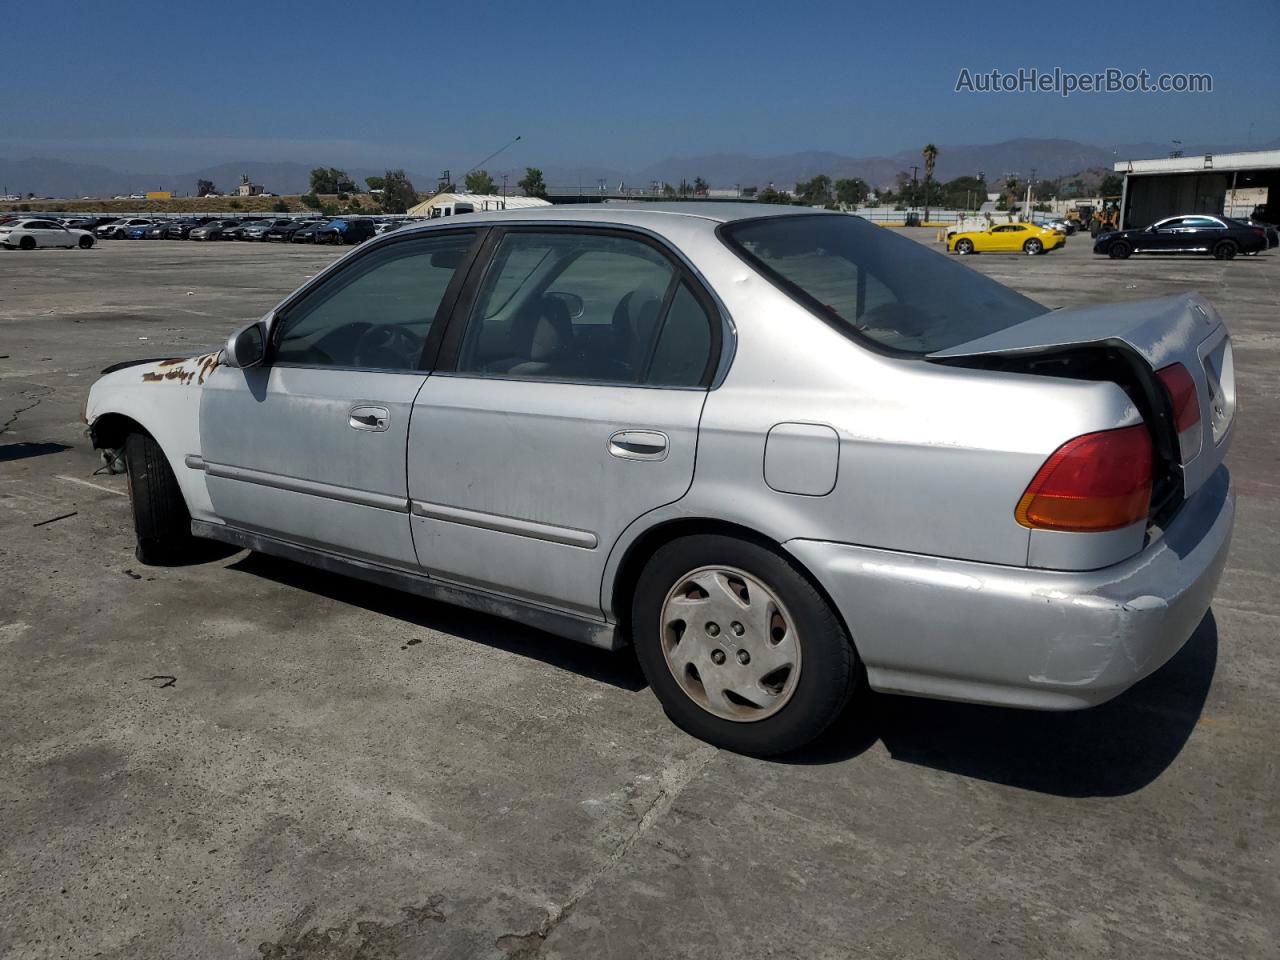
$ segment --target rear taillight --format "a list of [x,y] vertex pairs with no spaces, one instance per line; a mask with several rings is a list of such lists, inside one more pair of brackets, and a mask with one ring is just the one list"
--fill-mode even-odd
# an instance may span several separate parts
[[1155,372],[1168,392],[1172,404],[1175,425],[1178,432],[1181,462],[1187,464],[1200,452],[1202,431],[1200,427],[1201,413],[1197,387],[1188,369],[1182,363],[1173,363]]
[[1149,510],[1152,490],[1153,450],[1149,434],[1144,424],[1130,427],[1087,434],[1069,441],[1057,449],[1039,470],[1018,503],[1015,513],[1017,522],[1033,529],[1079,532],[1098,532],[1123,528],[1146,518]]

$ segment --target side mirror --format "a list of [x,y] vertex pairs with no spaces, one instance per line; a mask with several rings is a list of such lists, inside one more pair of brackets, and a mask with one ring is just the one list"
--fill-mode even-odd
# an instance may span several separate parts
[[243,369],[252,367],[261,363],[265,356],[265,337],[262,323],[255,322],[233,333],[229,338],[223,353],[223,362],[230,367]]

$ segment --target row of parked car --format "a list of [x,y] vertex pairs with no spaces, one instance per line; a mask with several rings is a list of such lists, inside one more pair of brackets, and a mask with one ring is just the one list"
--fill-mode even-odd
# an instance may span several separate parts
[[98,239],[236,240],[344,244],[355,244],[403,225],[407,221],[365,217],[315,218],[250,218],[246,219],[201,217],[178,219],[133,218],[88,218],[82,222],[94,221],[91,226],[81,226],[79,222],[71,221],[66,225],[91,230]]

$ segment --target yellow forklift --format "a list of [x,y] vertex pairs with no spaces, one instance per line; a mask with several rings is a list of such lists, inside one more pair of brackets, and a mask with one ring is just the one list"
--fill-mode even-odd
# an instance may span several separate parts
[[1089,226],[1091,236],[1096,238],[1100,233],[1119,229],[1121,195],[1103,197],[1101,206],[1093,213]]
[[1090,204],[1079,204],[1066,210],[1065,217],[1068,223],[1072,225],[1072,233],[1087,230],[1095,208]]

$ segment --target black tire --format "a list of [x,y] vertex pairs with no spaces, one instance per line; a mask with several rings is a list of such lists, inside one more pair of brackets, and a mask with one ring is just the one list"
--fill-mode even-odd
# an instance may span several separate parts
[[974,250],[974,246],[972,241],[966,238],[962,238],[955,243],[955,251],[957,254],[964,255],[972,254]]
[[1234,258],[1238,252],[1238,246],[1233,240],[1222,240],[1213,248],[1213,255],[1215,259],[1224,260],[1229,260]]
[[1128,242],[1123,240],[1115,240],[1109,247],[1107,252],[1109,257],[1113,259],[1127,259],[1132,253],[1132,248]]
[[[688,733],[719,747],[754,756],[772,756],[794,751],[818,737],[841,715],[864,678],[858,655],[837,614],[803,572],[781,553],[756,543],[723,535],[707,535],[684,537],[661,547],[648,561],[638,579],[632,605],[630,626],[637,657],[647,680],[672,721]],[[686,574],[703,566],[731,566],[759,580],[788,610],[800,650],[800,669],[792,695],[778,711],[756,721],[736,721],[716,716],[693,699],[676,680],[664,654],[661,624],[664,600]]]
[[21,250],[28,251],[36,249],[37,244],[34,238],[29,236],[20,238],[19,247]]
[[181,490],[165,456],[157,442],[148,434],[137,432],[126,437],[125,449],[126,471],[137,540],[135,555],[140,562],[149,565],[173,565],[190,559],[194,552],[195,541],[191,534],[190,517]]
[[1023,244],[1023,250],[1029,255],[1036,255],[1044,252],[1044,246],[1042,241],[1037,238],[1030,238]]
[[91,249],[95,242],[91,236],[85,236],[78,239],[78,247],[83,250]]

